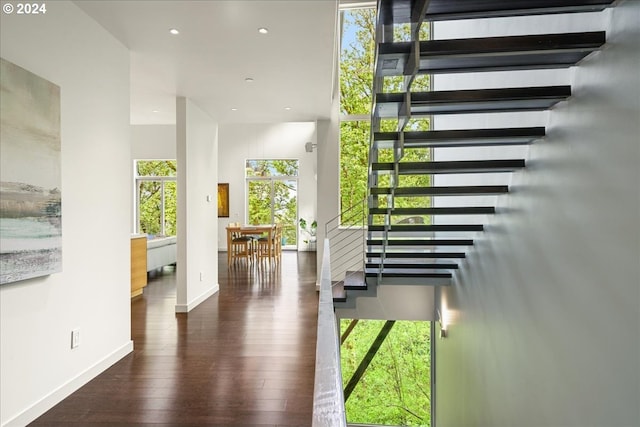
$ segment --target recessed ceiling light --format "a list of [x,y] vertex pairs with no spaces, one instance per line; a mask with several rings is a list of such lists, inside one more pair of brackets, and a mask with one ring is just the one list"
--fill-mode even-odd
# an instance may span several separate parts
[[230,111],[237,111],[238,109],[234,107],[230,109],[232,110]]
[[170,33],[174,35],[178,35],[180,32],[179,30],[175,28],[171,28],[169,31]]
[[261,34],[267,34],[269,30],[267,28],[263,27],[262,27],[258,29],[258,32]]
[[291,110],[291,107],[284,107],[284,109],[288,111]]
[[152,110],[153,113],[159,113],[159,110]]
[[245,82],[250,83],[254,82],[254,79],[250,77],[246,77],[248,78],[245,78]]

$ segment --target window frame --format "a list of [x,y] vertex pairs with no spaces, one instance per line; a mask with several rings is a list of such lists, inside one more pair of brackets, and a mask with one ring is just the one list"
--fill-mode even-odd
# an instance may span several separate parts
[[138,162],[171,161],[177,163],[177,159],[135,159],[134,162],[134,222],[135,226],[134,229],[136,234],[143,234],[140,225],[140,187],[143,182],[160,182],[161,186],[161,202],[160,217],[161,233],[159,234],[166,236],[166,213],[165,182],[176,182],[176,193],[177,191],[177,176],[147,175],[138,175]]

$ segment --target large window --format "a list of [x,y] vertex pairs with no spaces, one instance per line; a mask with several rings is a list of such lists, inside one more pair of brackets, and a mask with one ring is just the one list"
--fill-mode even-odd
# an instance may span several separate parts
[[282,246],[297,248],[298,237],[297,216],[298,160],[261,160],[247,160],[246,165],[248,223],[255,225],[281,223],[283,228]]
[[[342,338],[341,351],[341,362],[346,401],[347,422],[356,424],[406,426],[431,426],[431,392],[430,388],[431,366],[431,322],[423,321],[396,321],[381,341],[380,334],[386,323],[384,320],[364,320],[342,319],[339,324]],[[380,345],[377,352],[373,353],[370,346],[377,340]],[[366,360],[371,360],[360,377],[360,372]]]
[[[347,422],[352,423],[385,425],[431,426],[431,348],[432,326],[430,322],[396,322],[364,373],[356,382],[362,364],[384,325],[385,321],[359,320],[356,325],[352,320],[342,320],[340,325],[344,342],[341,348],[341,361],[344,387],[354,386],[346,402]],[[360,225],[365,217],[361,203],[367,194],[371,126],[370,117],[371,113],[374,59],[375,9],[343,9],[340,67],[341,120],[340,127],[340,205],[342,225]],[[395,197],[395,207],[427,207],[432,204],[429,197]],[[430,177],[405,175],[399,177],[399,186],[411,187],[431,185]],[[401,92],[405,90],[403,76],[384,78],[383,92]],[[406,150],[403,161],[427,161],[431,159],[431,149]],[[429,117],[410,120],[404,130],[429,130]],[[429,75],[416,77],[411,87],[412,91],[427,91],[430,87]],[[394,30],[394,39],[398,41],[410,40],[410,29],[408,25],[399,25]],[[380,131],[398,131],[398,120],[383,120],[380,125]],[[379,162],[393,162],[393,149],[382,149],[377,152]],[[431,217],[407,218],[394,216],[393,221],[418,221],[429,224]],[[429,36],[429,27],[425,25],[420,32],[420,38],[426,40]],[[378,186],[389,185],[389,176],[380,176]],[[379,197],[379,206],[384,207],[387,199]],[[384,217],[373,217],[373,222],[382,223]]]
[[136,165],[136,214],[137,232],[147,234],[151,236],[169,236],[176,235],[176,229],[177,225],[176,218],[177,199],[176,160],[137,160]]
[[[357,215],[357,211],[362,211],[362,201],[367,193],[368,162],[370,137],[370,125],[375,47],[374,41],[375,29],[375,8],[343,10],[342,17],[343,27],[341,45],[340,70],[341,119],[340,132],[340,209],[342,213],[352,208],[349,215],[343,215],[342,223],[346,225],[357,225],[361,223],[364,213]],[[429,206],[431,200],[414,198],[398,198],[394,201],[397,207],[422,207]],[[398,92],[403,90],[404,80],[402,76],[384,78],[384,92]],[[402,176],[401,186],[430,186],[430,176]],[[408,150],[402,161],[423,161],[431,159],[430,150]],[[428,74],[416,77],[411,87],[412,91],[429,91],[430,79]],[[429,130],[429,118],[412,119],[405,129],[418,130]],[[394,39],[398,41],[409,40],[410,29],[409,25],[399,25],[394,28]],[[398,120],[384,120],[381,124],[381,131],[396,131],[398,127]],[[393,155],[390,149],[380,151],[378,161],[391,161]],[[420,32],[420,38],[424,40],[429,38],[429,26],[423,25]],[[382,177],[381,185],[384,185],[387,177]],[[381,222],[383,218],[375,218],[376,222]],[[422,220],[427,223],[430,218],[426,217]],[[394,218],[399,221],[404,218]]]
[[357,225],[363,222],[362,201],[366,195],[367,183],[371,103],[372,99],[373,66],[375,23],[375,8],[343,10],[342,14],[342,30],[340,65],[340,110],[341,114],[340,135],[340,212],[345,213],[341,222],[346,225]]

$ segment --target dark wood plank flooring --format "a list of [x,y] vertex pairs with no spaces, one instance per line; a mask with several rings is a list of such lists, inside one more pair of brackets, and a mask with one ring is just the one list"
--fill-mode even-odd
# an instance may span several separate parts
[[168,269],[151,280],[141,296],[132,301],[132,335],[134,351],[36,420],[32,426],[89,425],[118,426],[152,425],[161,426],[311,426],[317,317],[316,269],[315,252],[284,252],[281,266],[276,269],[236,267],[227,270],[226,254],[220,254],[218,259],[220,291],[187,314],[175,314],[175,273]]

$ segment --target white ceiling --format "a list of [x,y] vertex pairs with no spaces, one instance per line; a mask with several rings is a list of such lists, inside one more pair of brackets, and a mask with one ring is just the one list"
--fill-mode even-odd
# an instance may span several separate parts
[[[76,4],[131,50],[131,124],[175,124],[175,97],[182,96],[189,98],[219,123],[259,123],[291,121],[309,121],[330,117],[334,65],[338,0],[248,0],[153,1],[143,0],[101,0],[97,1],[77,0]],[[260,27],[268,27],[269,33],[265,35],[257,33]],[[180,35],[169,34],[171,27],[180,30]],[[244,82],[247,77],[254,78],[253,83]]]

